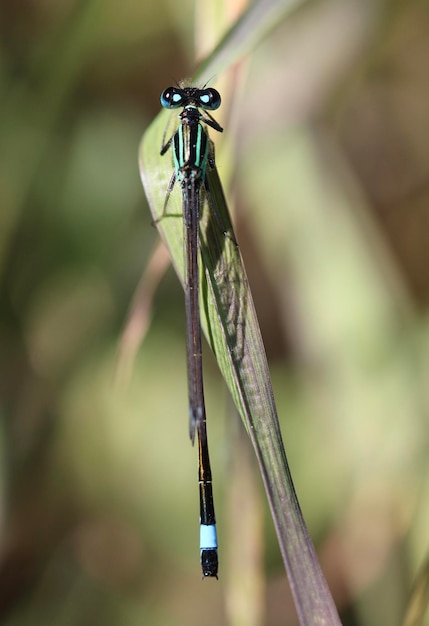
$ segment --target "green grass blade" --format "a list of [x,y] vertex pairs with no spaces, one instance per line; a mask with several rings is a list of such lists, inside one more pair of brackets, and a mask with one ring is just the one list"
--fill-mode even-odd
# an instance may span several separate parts
[[403,622],[403,626],[423,626],[426,615],[428,611],[429,601],[429,558],[426,558],[419,572],[413,587]]
[[213,52],[201,65],[198,72],[198,79],[204,83],[220,73],[247,53],[262,41],[271,30],[280,23],[283,18],[305,3],[304,0],[255,0],[248,8],[221,40]]
[[[208,179],[210,192],[205,199],[200,225],[201,244],[200,257],[200,288],[202,327],[215,355],[221,371],[253,444],[268,497],[279,542],[301,624],[340,624],[339,619],[306,528],[295,493],[282,441],[266,357],[252,298],[239,250],[235,238],[217,170],[208,170]],[[168,248],[176,271],[182,283],[184,278],[181,193],[178,185],[169,198],[167,215],[162,216],[166,191],[173,169],[169,156],[160,157],[159,152],[165,124],[165,115],[159,115],[145,134],[140,147],[140,166],[143,183],[158,231]]]
[[[253,444],[268,498],[282,554],[301,624],[340,624],[336,609],[321,570],[296,497],[282,440],[265,352],[250,290],[217,171],[209,168],[208,179],[210,192],[205,199],[200,225],[200,277],[201,321],[204,333],[214,353],[221,371]],[[169,250],[172,262],[183,285],[184,278],[183,236],[181,194],[176,185],[169,199],[167,216],[162,217],[166,191],[173,171],[171,157],[158,155],[169,116],[166,111],[162,111],[144,135],[140,146],[139,159],[142,179],[153,217],[160,235]],[[198,80],[203,82],[224,69],[262,39],[281,17],[300,4],[300,0],[263,0],[253,3],[202,66],[198,74]]]

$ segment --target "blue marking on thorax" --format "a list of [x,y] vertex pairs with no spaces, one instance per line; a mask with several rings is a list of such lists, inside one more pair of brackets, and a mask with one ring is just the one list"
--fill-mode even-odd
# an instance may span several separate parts
[[197,167],[201,167],[201,143],[202,129],[201,124],[198,124],[197,138],[196,149],[196,157],[195,159]]

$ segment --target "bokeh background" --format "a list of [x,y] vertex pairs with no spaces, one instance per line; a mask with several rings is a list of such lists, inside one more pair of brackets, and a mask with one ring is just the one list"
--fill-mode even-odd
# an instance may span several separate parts
[[[159,109],[159,92],[196,69],[196,56],[209,52],[221,33],[244,8],[231,1],[203,3],[142,0],[0,0],[0,369],[0,620],[3,625],[114,625],[292,625],[297,623],[263,491],[246,453],[237,457],[243,443],[213,358],[206,354],[206,393],[221,551],[220,581],[199,580],[197,458],[188,441],[183,296],[172,269],[165,274],[153,298],[151,323],[128,379],[117,384],[118,348],[133,294],[158,240],[139,179],[137,152],[141,135]],[[226,185],[270,363],[286,449],[300,502],[337,606],[346,625],[401,625],[411,589],[427,555],[429,518],[428,448],[429,298],[429,5],[423,0],[371,1],[311,0],[279,16],[271,32],[230,73],[219,77],[225,102],[217,117],[226,129],[217,151],[218,170]],[[236,563],[232,538],[250,559]]]

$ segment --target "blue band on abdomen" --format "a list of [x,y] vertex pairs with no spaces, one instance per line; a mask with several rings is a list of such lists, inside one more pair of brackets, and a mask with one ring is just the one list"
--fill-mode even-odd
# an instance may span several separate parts
[[206,549],[217,548],[218,544],[217,545],[217,540],[216,525],[206,525],[200,524],[200,550]]

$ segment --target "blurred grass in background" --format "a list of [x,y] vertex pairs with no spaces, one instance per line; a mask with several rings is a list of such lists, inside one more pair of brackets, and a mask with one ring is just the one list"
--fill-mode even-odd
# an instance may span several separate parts
[[[219,583],[200,580],[197,538],[196,452],[188,442],[183,295],[171,270],[156,295],[154,318],[128,386],[117,390],[113,385],[117,345],[130,300],[157,238],[138,177],[137,150],[142,132],[159,109],[159,94],[165,86],[193,73],[194,20],[193,3],[85,1],[3,0],[0,5],[0,178],[1,512],[0,621],[5,624],[219,625],[228,623],[223,599],[228,572],[221,566]],[[429,148],[428,7],[426,2],[318,2],[313,0],[283,22],[251,56],[232,102],[225,132],[233,142],[233,182],[237,230],[267,348],[288,456],[301,505],[345,625],[400,625],[412,582],[426,555],[429,511],[428,457]],[[225,479],[233,454],[221,395],[222,384],[212,359],[207,355],[206,393],[221,548],[226,553],[228,484]],[[269,515],[264,536],[266,615],[260,624],[296,624]],[[206,14],[200,7],[197,19],[200,40]],[[219,154],[217,162],[221,178],[228,171]]]

